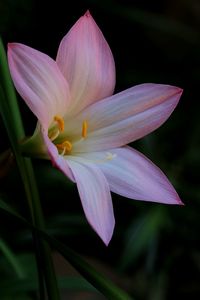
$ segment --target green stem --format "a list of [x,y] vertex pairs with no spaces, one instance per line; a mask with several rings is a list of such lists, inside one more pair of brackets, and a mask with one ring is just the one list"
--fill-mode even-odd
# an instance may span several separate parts
[[[53,261],[52,261],[50,248],[47,242],[43,241],[44,240],[39,240],[39,243],[41,246],[42,264],[44,272],[47,289],[48,296],[50,300],[55,300],[60,299],[59,294],[57,283],[57,279],[54,270]],[[34,206],[33,204],[34,215],[38,217],[35,219],[35,223],[34,225],[42,230],[45,230],[44,218],[43,217],[38,191],[32,166],[30,159],[26,158],[24,158],[25,165],[29,175],[28,180],[30,181],[29,183],[31,190],[32,196],[34,199]]]
[[[4,49],[1,39],[0,40],[0,73],[1,85],[3,90],[1,91],[2,97],[0,105],[0,108],[2,115],[11,143],[17,162],[24,186],[29,206],[32,221],[34,225],[41,229],[45,229],[45,225],[42,211],[38,191],[37,186],[31,161],[30,159],[24,158],[21,155],[18,144],[18,141],[22,140],[25,136],[24,130],[19,110],[14,88],[12,82],[8,68],[6,55]],[[50,300],[60,300],[56,277],[53,265],[50,248],[47,243],[38,238],[37,232],[35,236],[38,240],[40,250],[41,260],[43,263],[44,268],[43,268],[46,285],[48,296]],[[40,266],[38,264],[38,270],[40,270]]]
[[17,259],[14,254],[11,250],[3,240],[4,239],[0,239],[0,249],[1,251],[7,259],[10,264],[15,272],[19,279],[24,279],[26,276],[24,272],[23,268]]

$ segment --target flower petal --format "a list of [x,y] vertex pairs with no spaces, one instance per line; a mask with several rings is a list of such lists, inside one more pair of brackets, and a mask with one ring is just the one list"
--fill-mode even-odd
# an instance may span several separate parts
[[77,185],[82,203],[84,211],[88,221],[93,228],[102,239],[107,246],[112,236],[115,222],[109,186],[107,181],[104,175],[100,169],[90,163],[89,164],[85,164],[83,159],[77,158],[69,155],[64,157],[64,156],[59,155],[56,147],[50,140],[46,132],[42,128],[41,132],[48,152],[52,161],[53,165],[66,175],[70,180],[77,183]]
[[69,157],[68,163],[72,171],[75,178],[80,196],[85,214],[87,219],[90,224],[106,245],[108,245],[113,233],[114,225],[114,216],[109,186],[103,174],[100,169],[96,167],[91,164],[85,164],[81,162],[77,162],[72,158]]
[[125,91],[91,105],[82,112],[76,118],[76,123],[72,119],[69,123],[68,130],[76,136],[78,130],[80,131],[82,121],[87,119],[88,127],[87,139],[81,140],[73,145],[73,152],[87,152],[104,150],[122,146],[138,139],[153,131],[163,124],[173,111],[177,104],[181,95],[182,91],[180,88],[166,85],[152,84],[142,84],[129,89]]
[[65,158],[65,157],[58,154],[58,151],[56,147],[49,138],[47,133],[46,130],[45,130],[41,128],[41,132],[46,148],[46,150],[48,153],[52,162],[53,166],[57,168],[66,176],[72,181],[75,182],[75,180],[71,170],[68,164],[68,162]]
[[41,124],[46,127],[52,122],[54,115],[62,115],[65,113],[70,100],[68,84],[59,69],[55,61],[46,55],[40,52],[22,44],[13,43],[8,45],[8,59],[11,75],[17,90],[30,108],[40,121]]
[[82,155],[83,159],[90,161],[96,162],[105,175],[109,183],[111,191],[131,199],[149,201],[170,204],[183,204],[175,190],[163,172],[148,159],[143,155],[130,147],[124,147],[122,148],[114,149],[110,150],[110,157],[113,153],[113,159],[107,160],[104,158],[109,154],[105,152],[85,153]]
[[88,12],[78,20],[61,42],[56,59],[60,69],[69,83],[71,95],[73,100],[72,107],[77,112],[81,110],[89,104],[103,98],[110,96],[113,92],[115,84],[115,69],[114,60],[110,49],[102,33],[89,12]]

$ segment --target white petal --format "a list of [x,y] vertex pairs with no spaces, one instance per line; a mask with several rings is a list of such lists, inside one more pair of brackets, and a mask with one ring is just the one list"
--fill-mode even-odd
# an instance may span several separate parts
[[143,85],[136,86],[125,91],[91,105],[77,116],[74,120],[70,120],[68,126],[67,130],[76,137],[80,136],[81,126],[82,121],[87,119],[88,127],[88,134],[86,139],[75,144],[73,150],[75,152],[84,152],[99,151],[112,148],[119,147],[142,137],[156,129],[163,124],[173,111],[177,104],[181,95],[182,91],[180,88],[166,85],[152,84],[141,84]]
[[114,224],[114,216],[109,186],[101,170],[91,164],[85,164],[81,162],[77,162],[69,157],[68,163],[73,173],[74,177],[76,181],[82,204],[87,220],[107,246],[113,234]]
[[[88,159],[88,162],[96,162],[105,175],[110,185],[111,191],[131,199],[149,201],[170,204],[182,204],[181,200],[172,185],[162,171],[143,155],[137,151],[129,147],[125,147],[121,148],[110,150],[110,153],[103,152],[87,153],[82,154],[83,159]],[[107,159],[109,154],[112,158],[111,154],[113,155],[113,159]]]

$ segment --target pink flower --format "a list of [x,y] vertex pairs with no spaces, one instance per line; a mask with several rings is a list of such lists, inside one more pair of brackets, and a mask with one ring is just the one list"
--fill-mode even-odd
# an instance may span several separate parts
[[30,152],[35,152],[41,157],[50,158],[54,165],[73,181],[76,182],[87,220],[107,246],[112,236],[115,222],[110,191],[132,199],[150,201],[171,204],[182,204],[176,192],[162,171],[143,155],[137,151],[125,145],[138,139],[158,128],[170,115],[176,106],[182,93],[181,89],[173,86],[156,84],[142,84],[128,89],[112,96],[115,85],[115,69],[114,60],[110,49],[103,35],[88,11],[84,16],[80,18],[61,42],[58,51],[56,61],[43,53],[21,44],[13,43],[8,45],[8,57],[10,70],[16,89],[38,119],[38,124],[34,135],[23,148]]

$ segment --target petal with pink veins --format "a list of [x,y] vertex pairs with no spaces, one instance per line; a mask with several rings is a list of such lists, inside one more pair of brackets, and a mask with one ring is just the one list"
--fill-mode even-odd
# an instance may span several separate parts
[[56,60],[60,69],[69,83],[71,95],[72,95],[72,104],[71,109],[77,112],[92,103],[98,100],[112,95],[115,85],[115,69],[114,60],[110,49],[102,33],[89,12],[88,12],[78,20],[61,42],[59,48]]
[[46,55],[36,50],[22,44],[12,43],[8,45],[8,59],[11,75],[16,88],[29,107],[39,120],[41,124],[47,128],[52,121],[55,115],[62,115],[66,112],[70,99],[69,89],[68,84],[59,69],[55,61]]
[[88,133],[87,138],[83,141],[79,141],[73,145],[73,152],[84,152],[99,151],[119,147],[134,141],[148,134],[156,129],[166,121],[176,107],[182,93],[182,89],[173,86],[154,84],[142,84],[110,97],[98,102],[88,107],[76,117],[76,122],[72,120],[70,122],[67,130],[72,131],[74,135],[78,134],[77,129],[80,128],[82,120],[87,120],[88,126]]
[[73,159],[69,157],[68,163],[72,171],[77,184],[78,189],[84,211],[87,219],[89,223],[95,231],[101,238],[107,246],[112,236],[115,222],[114,217],[112,202],[109,186],[107,181],[104,175],[100,169],[94,165],[90,164],[84,164],[84,162],[78,162]]
[[108,153],[104,152],[98,152],[83,154],[81,158],[90,162],[96,162],[103,172],[109,183],[111,191],[131,199],[149,201],[170,204],[183,204],[175,190],[163,172],[147,158],[139,152],[129,147],[124,147],[110,150],[110,156],[113,155],[113,159],[106,160]]

